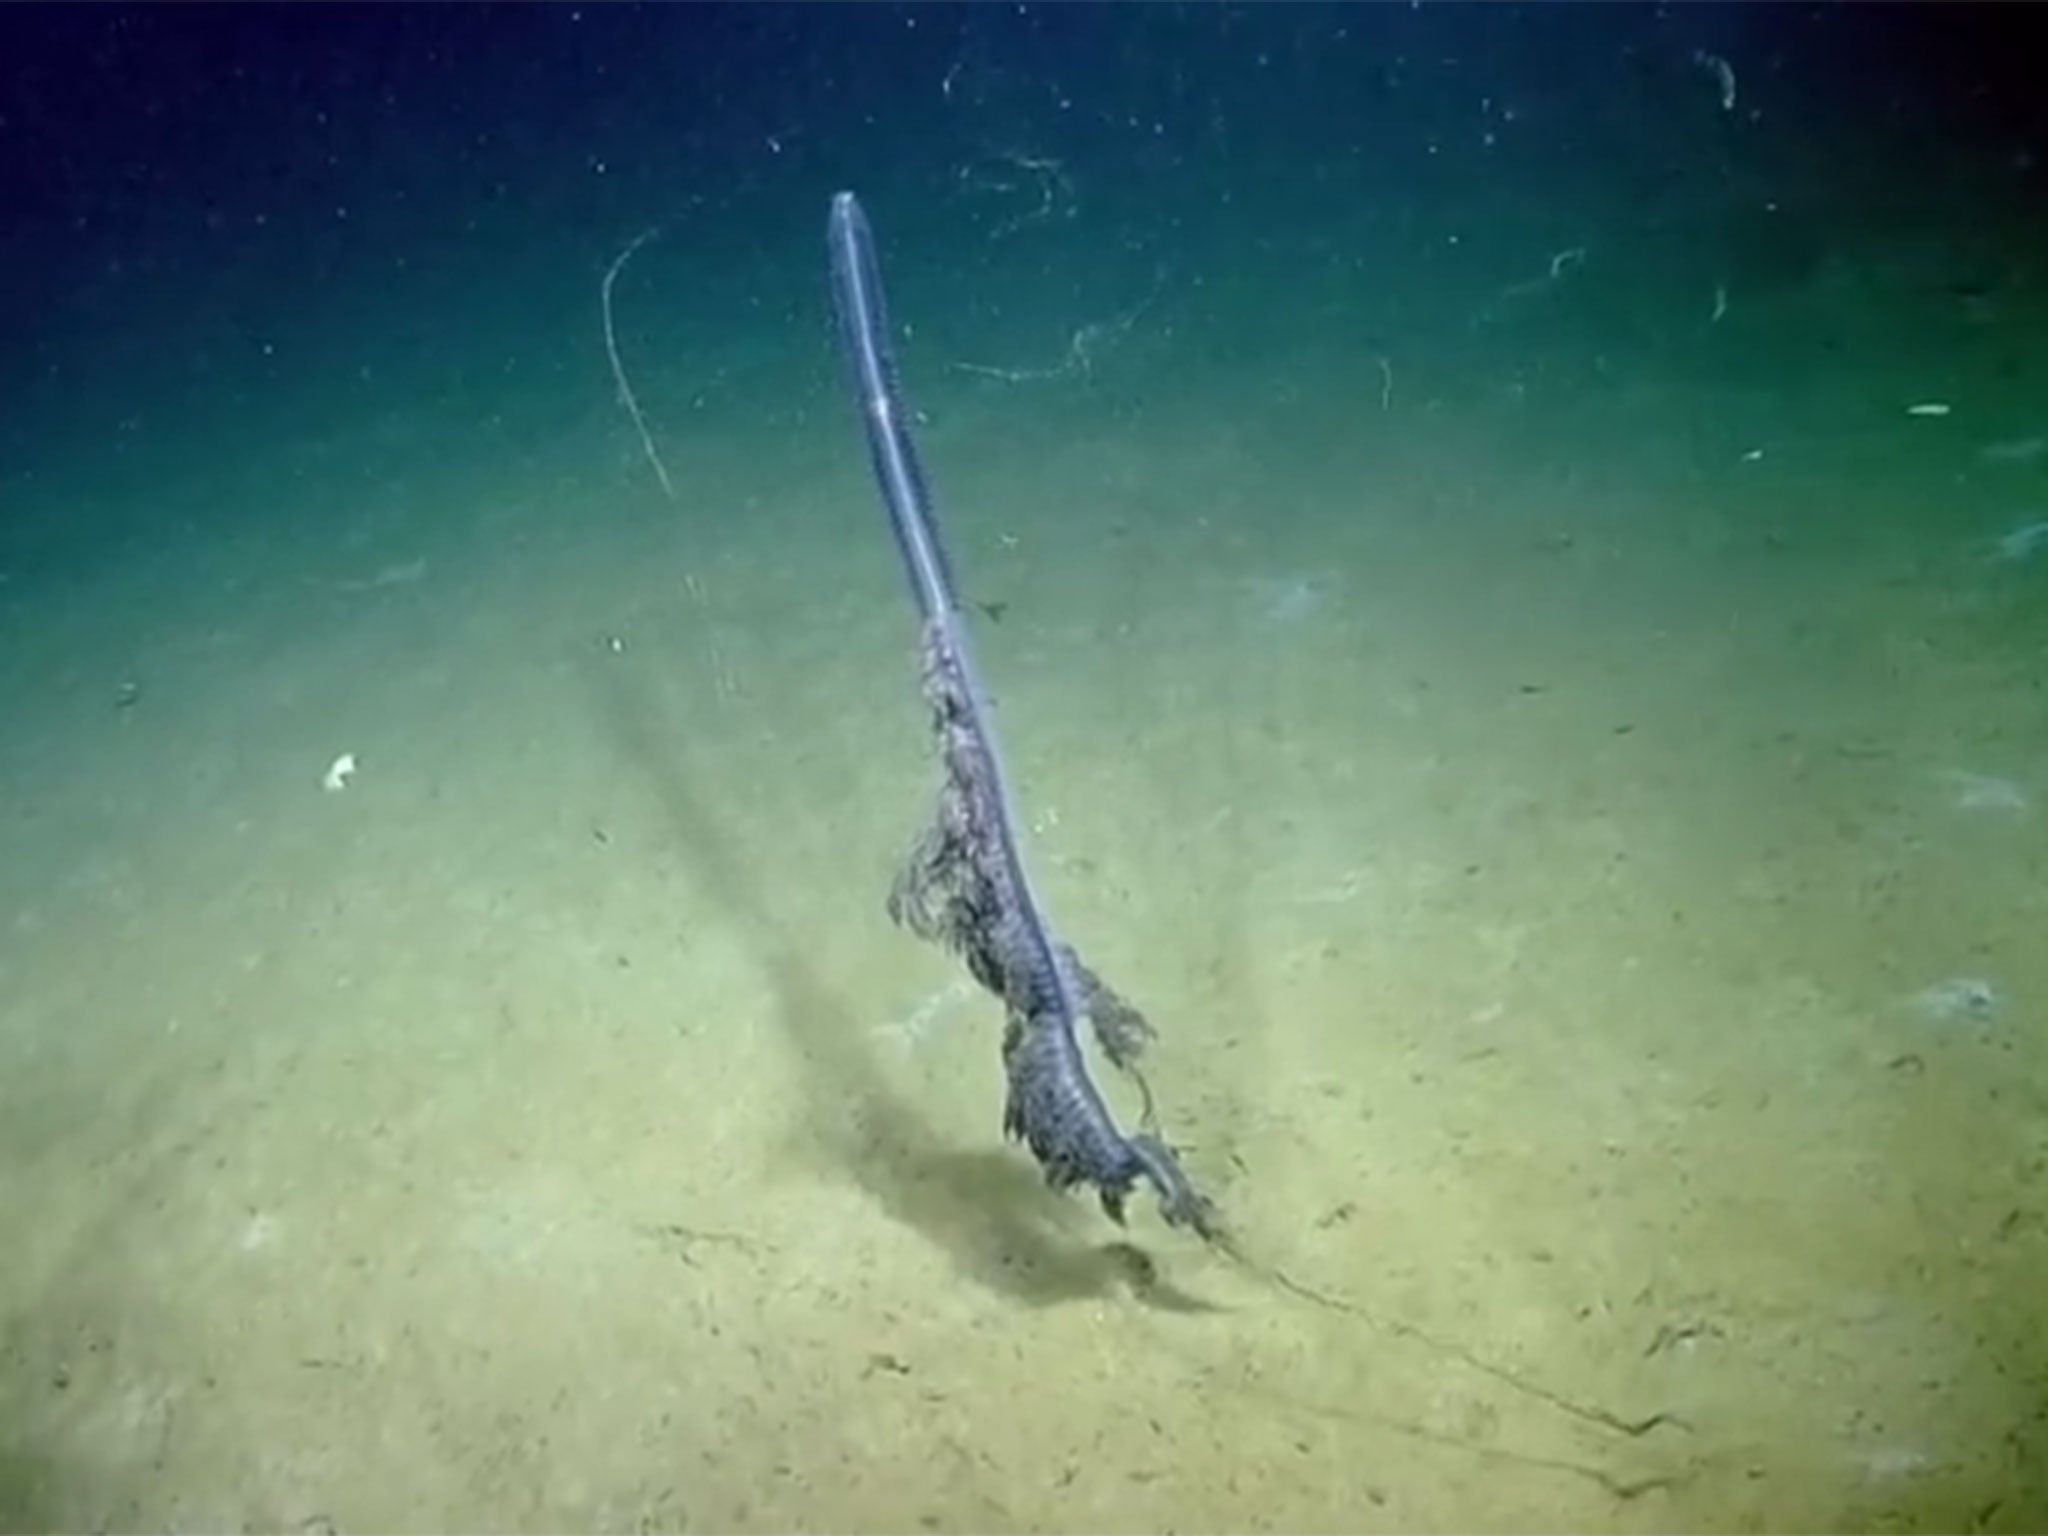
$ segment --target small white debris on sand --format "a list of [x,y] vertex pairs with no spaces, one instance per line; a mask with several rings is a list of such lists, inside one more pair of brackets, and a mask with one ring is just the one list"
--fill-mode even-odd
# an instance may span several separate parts
[[2012,529],[1994,541],[1993,549],[1996,559],[2009,562],[2022,561],[2048,549],[2048,518],[2028,522]]
[[1939,776],[1951,789],[1953,807],[1959,811],[2022,816],[2031,809],[2031,797],[2022,785],[2011,779],[1962,770],[1945,770]]
[[1979,450],[1978,459],[1988,464],[2030,465],[2048,456],[2048,436],[2032,435],[1988,443]]
[[357,761],[353,752],[343,752],[332,761],[322,778],[322,788],[329,793],[340,792],[346,788],[351,777],[357,770]]
[[1915,1010],[1926,1023],[1939,1024],[1989,1020],[1997,1012],[2000,1000],[1996,985],[1981,977],[1957,976],[1936,982],[1916,994],[1912,1001]]

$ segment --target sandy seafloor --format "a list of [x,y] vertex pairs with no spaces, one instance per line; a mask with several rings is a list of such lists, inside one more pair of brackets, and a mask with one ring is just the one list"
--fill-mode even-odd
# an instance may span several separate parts
[[[817,298],[691,351],[691,253],[654,243],[621,285],[622,327],[678,500],[663,500],[606,378],[593,301],[603,241],[559,269],[532,322],[564,362],[543,387],[472,369],[373,408],[359,390],[213,426],[87,505],[19,481],[0,597],[0,1229],[0,1514],[9,1526],[334,1529],[2027,1528],[2048,1515],[2048,699],[2048,552],[1996,540],[2048,515],[2047,290],[1945,223],[1842,225],[1797,269],[1718,267],[1604,236],[1597,209],[1498,231],[1463,264],[1419,261],[1365,210],[1325,234],[1374,273],[1284,281],[1300,245],[1174,277],[1084,373],[1009,383],[949,367],[964,355],[1041,364],[1088,315],[1054,303],[948,332],[938,279],[898,286],[923,437],[975,618],[1039,884],[1060,929],[1161,1027],[1151,1069],[1166,1129],[1232,1219],[1249,1266],[1165,1230],[1142,1199],[1124,1242],[1087,1201],[1054,1197],[1000,1133],[999,1019],[883,913],[884,891],[932,791],[908,614]],[[360,766],[339,794],[320,777],[342,751]]]

